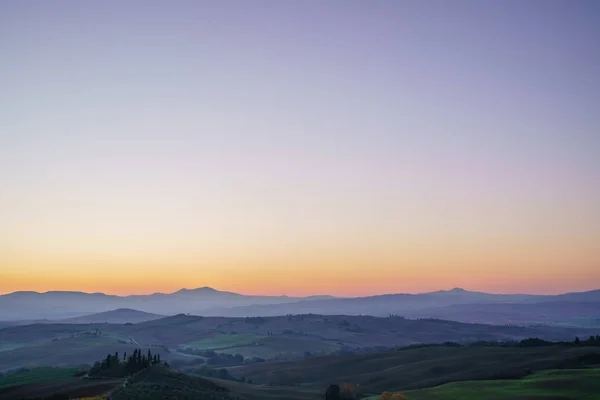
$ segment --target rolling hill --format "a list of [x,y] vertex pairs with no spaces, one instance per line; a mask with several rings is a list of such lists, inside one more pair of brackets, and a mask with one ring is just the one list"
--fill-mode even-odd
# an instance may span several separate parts
[[[579,370],[551,370],[540,372],[519,380],[483,381],[472,381],[452,383],[430,388],[409,391],[405,392],[409,399],[416,400],[484,399],[489,400],[522,399],[528,398],[535,399],[600,400],[600,369],[581,369]],[[374,396],[368,400],[379,400],[380,396]]]
[[237,377],[246,377],[257,383],[277,385],[298,385],[311,388],[322,388],[333,382],[358,384],[366,392],[380,393],[384,391],[399,391],[436,386],[449,382],[476,380],[519,379],[532,372],[558,368],[578,368],[583,366],[600,364],[600,347],[571,347],[555,346],[535,348],[505,347],[451,347],[437,346],[355,355],[338,355],[310,358],[304,360],[261,363],[230,368],[229,372]]
[[107,323],[116,324],[137,323],[164,318],[164,315],[159,315],[131,309],[117,309],[115,310],[65,319],[60,321],[62,323],[84,324]]
[[517,326],[498,326],[439,320],[413,320],[396,317],[346,316],[309,315],[260,318],[234,318],[193,316],[184,314],[133,324],[99,323],[95,324],[53,323],[13,326],[0,329],[0,370],[29,366],[68,365],[89,363],[116,351],[120,353],[130,352],[136,347],[157,349],[166,360],[181,359],[192,360],[199,356],[193,351],[212,350],[221,353],[268,359],[302,359],[307,353],[318,355],[342,352],[366,352],[377,348],[403,346],[421,343],[439,343],[450,341],[465,343],[480,341],[508,341],[536,337],[552,341],[567,340],[599,334],[597,329],[544,326],[521,327]]

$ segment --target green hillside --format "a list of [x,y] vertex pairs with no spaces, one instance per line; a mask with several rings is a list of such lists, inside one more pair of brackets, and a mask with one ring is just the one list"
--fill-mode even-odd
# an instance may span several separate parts
[[3,388],[41,382],[52,381],[71,378],[81,369],[77,367],[59,368],[61,367],[39,367],[41,368],[26,369],[0,376],[0,388]]
[[279,385],[302,385],[306,387],[322,388],[333,382],[345,382],[360,385],[364,391],[377,393],[431,387],[451,382],[475,380],[516,379],[521,378],[532,372],[558,368],[576,368],[588,365],[600,365],[600,347],[573,347],[555,346],[531,348],[511,347],[430,347],[354,355],[317,357],[294,361],[257,363],[228,369],[236,378],[246,377],[256,383]]
[[111,399],[118,400],[169,400],[173,399],[184,400],[200,399],[215,400],[231,400],[239,398],[231,394],[230,390],[210,380],[181,373],[161,367],[155,366],[137,374],[132,378],[128,379],[126,383],[114,391],[111,395]]
[[[481,399],[492,400],[592,400],[600,400],[600,369],[585,369],[581,370],[551,370],[535,374],[520,380],[475,381],[452,383],[436,387],[404,392],[410,400],[477,400]],[[376,396],[371,399],[376,400],[380,396]]]
[[306,352],[318,354],[325,354],[334,352],[341,347],[334,342],[325,341],[316,337],[287,335],[267,336],[247,334],[216,334],[216,335],[188,343],[180,346],[181,351],[200,350],[213,350],[221,353],[236,354],[240,354],[247,358],[252,357],[268,358],[289,355],[301,358]]

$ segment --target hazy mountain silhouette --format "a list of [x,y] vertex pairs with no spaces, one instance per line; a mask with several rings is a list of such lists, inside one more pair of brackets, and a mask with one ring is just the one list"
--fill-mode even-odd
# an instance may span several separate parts
[[31,291],[21,291],[0,296],[0,320],[47,319],[62,319],[125,308],[133,309],[150,313],[170,315],[181,313],[202,313],[214,308],[228,308],[237,306],[254,305],[279,304],[303,300],[308,301],[329,299],[333,296],[290,297],[286,296],[250,296],[229,292],[219,291],[209,287],[202,287],[194,289],[182,289],[172,293],[156,293],[148,295],[137,295],[123,296],[109,295],[102,293],[87,293],[71,291],[51,291],[42,293]]
[[60,319],[78,317],[83,315],[121,309],[130,309],[153,314],[172,315],[182,313],[211,316],[271,316],[291,314],[366,315],[382,316],[393,314],[414,318],[423,317],[433,317],[468,322],[498,323],[502,324],[511,323],[525,324],[530,323],[568,324],[600,326],[600,290],[557,295],[495,294],[468,291],[460,288],[417,294],[394,294],[349,298],[337,298],[330,296],[293,297],[283,296],[249,296],[231,292],[218,291],[208,286],[194,289],[182,289],[170,294],[157,293],[146,295],[117,296],[100,293],[64,292],[17,292],[0,296],[0,320],[47,319]]

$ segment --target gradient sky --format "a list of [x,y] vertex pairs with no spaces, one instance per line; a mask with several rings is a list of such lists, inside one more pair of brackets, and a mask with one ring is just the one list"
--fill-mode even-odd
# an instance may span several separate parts
[[10,0],[0,2],[0,293],[22,290],[82,290],[122,294],[165,292],[205,285],[244,293],[303,295],[318,293],[349,295],[437,290],[456,287],[494,292],[556,293],[600,288],[600,1],[464,1],[316,1],[44,1]]

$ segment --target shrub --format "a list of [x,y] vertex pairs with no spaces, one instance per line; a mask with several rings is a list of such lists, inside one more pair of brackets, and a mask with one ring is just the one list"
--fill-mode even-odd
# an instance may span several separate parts
[[398,392],[391,393],[389,392],[384,392],[381,396],[381,400],[408,400],[408,398],[404,395]]
[[358,391],[358,387],[347,383],[345,383],[341,385],[340,392],[340,399],[345,400],[356,400],[359,398]]

